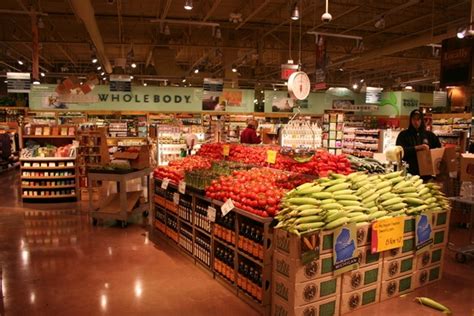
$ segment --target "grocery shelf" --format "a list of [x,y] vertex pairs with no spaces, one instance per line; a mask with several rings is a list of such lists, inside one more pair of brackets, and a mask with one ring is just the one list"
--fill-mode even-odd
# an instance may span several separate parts
[[21,170],[39,170],[37,169],[44,170],[63,170],[74,169],[77,167],[73,166],[55,167],[24,167],[22,166]]
[[207,231],[203,229],[198,226],[194,225],[195,229],[204,234],[208,236],[209,237],[211,237],[210,232]]
[[70,188],[75,188],[76,186],[74,183],[73,185],[69,185],[53,186],[22,186],[22,189],[49,189],[54,190],[52,189]]
[[74,160],[77,158],[75,157],[31,157],[27,158],[21,158],[18,160],[23,161],[69,161]]
[[[233,282],[224,277],[224,276],[216,271],[214,271],[216,280],[218,280],[224,284],[229,289],[233,291],[236,291],[235,286],[235,282]],[[235,269],[234,272],[235,274]]]
[[28,176],[21,176],[21,179],[41,180],[44,179],[74,179],[77,177],[74,175],[70,175],[72,176],[44,176],[40,177]]
[[22,195],[22,198],[27,199],[49,199],[66,198],[74,198],[78,195],[74,194],[70,194],[72,195],[60,195],[42,196],[32,196]]
[[74,139],[77,137],[75,136],[60,136],[42,135],[24,135],[23,138],[26,139],[57,139]]
[[233,250],[237,249],[235,247],[235,245],[233,245],[219,238],[214,235],[214,240],[228,248]]
[[243,257],[255,263],[261,267],[263,268],[264,265],[262,261],[251,256],[247,254],[238,248],[237,249],[237,253]]

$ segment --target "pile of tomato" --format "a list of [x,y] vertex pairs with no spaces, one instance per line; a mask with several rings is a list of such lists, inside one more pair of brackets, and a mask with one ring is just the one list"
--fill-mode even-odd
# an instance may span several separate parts
[[172,183],[178,183],[184,178],[185,172],[197,169],[211,169],[212,160],[208,158],[200,156],[188,156],[183,159],[172,161],[166,166],[160,166],[154,169],[154,177],[165,179],[163,178],[169,178]]
[[263,217],[274,216],[279,206],[280,201],[287,190],[281,185],[288,182],[290,174],[267,168],[252,168],[254,169],[243,171],[234,171],[232,175],[228,176],[223,176],[216,180],[212,181],[210,186],[206,190],[206,196],[213,199],[224,201],[230,198],[236,207]]

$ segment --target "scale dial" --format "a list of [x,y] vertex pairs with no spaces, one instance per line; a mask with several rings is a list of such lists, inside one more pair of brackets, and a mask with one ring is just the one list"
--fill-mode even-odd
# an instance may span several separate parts
[[297,71],[290,75],[288,82],[288,91],[292,99],[303,100],[307,98],[310,92],[311,88],[311,83],[309,78],[306,73],[301,71]]

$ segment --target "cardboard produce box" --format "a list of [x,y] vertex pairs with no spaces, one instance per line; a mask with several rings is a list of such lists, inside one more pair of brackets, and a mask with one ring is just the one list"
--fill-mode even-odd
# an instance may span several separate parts
[[274,298],[272,302],[272,309],[271,316],[310,316],[314,315],[323,316],[335,316],[340,315],[339,310],[340,299],[342,298],[338,295],[319,301],[315,302],[305,305],[297,307],[291,306],[284,301],[278,298]]
[[417,270],[420,270],[436,264],[440,264],[443,260],[445,251],[445,247],[443,246],[438,246],[440,247],[435,247],[422,252],[415,255],[416,267]]
[[[371,240],[371,224],[361,225],[357,227],[357,247],[362,247],[370,244]],[[328,231],[321,231],[320,242],[321,242],[320,247],[320,252],[321,254],[333,252],[333,239],[334,233],[333,229]]]
[[304,282],[323,277],[331,276],[333,272],[333,258],[332,254],[321,255],[319,259],[315,259],[307,264],[302,264],[300,259],[293,259],[285,254],[277,250],[273,255],[273,273],[293,283],[297,283]]
[[445,228],[449,226],[450,216],[450,211],[448,210],[444,210],[446,211],[434,212],[432,214],[432,223],[435,230],[437,230],[439,228]]
[[414,288],[416,289],[423,286],[430,284],[437,281],[441,279],[443,270],[443,264],[439,264],[426,268],[427,269],[418,270],[414,275]]
[[362,247],[358,247],[356,251],[358,252],[359,262],[359,268],[362,268],[367,266],[371,266],[379,263],[382,262],[383,254],[381,253],[372,253],[371,250],[371,246],[366,246]]
[[342,293],[346,293],[354,291],[358,289],[370,286],[375,285],[381,282],[382,264],[381,263],[373,265],[347,272],[342,275]]
[[285,254],[289,257],[293,259],[301,259],[301,257],[308,253],[313,253],[315,258],[320,252],[319,232],[315,232],[314,234],[305,235],[300,237],[298,235],[290,233],[288,231],[281,229],[274,229],[274,237],[275,249]]
[[307,304],[325,299],[340,294],[340,290],[341,278],[339,277],[335,278],[331,276],[324,278],[317,279],[301,283],[295,283],[288,281],[288,279],[273,274],[273,284],[272,299],[278,298],[290,306],[299,307]]
[[366,306],[374,304],[380,302],[380,284],[378,284],[373,286],[360,289],[356,291],[348,293],[344,293],[340,296],[342,297],[340,305],[341,307],[341,315],[349,313]]
[[435,229],[433,232],[433,246],[435,247],[439,246],[446,245],[448,240],[448,227],[443,227],[445,228]]
[[414,256],[415,252],[415,236],[405,237],[403,242],[403,246],[401,248],[397,248],[389,250],[383,252],[383,259],[384,261],[388,261],[403,257],[410,255]]
[[461,166],[460,175],[461,181],[467,181],[474,182],[474,154],[473,154],[466,153],[461,155],[461,160],[460,164]]
[[380,295],[380,301],[384,301],[391,298],[396,297],[414,290],[414,280],[415,274],[409,274],[398,278],[387,281],[383,281],[381,286]]
[[438,175],[440,172],[440,168],[444,153],[445,148],[435,148],[428,151],[424,150],[425,151],[417,151],[417,159],[419,168],[419,172],[421,176],[430,175]]
[[400,277],[400,276],[408,274],[412,274],[415,269],[416,269],[415,258],[413,255],[410,255],[405,257],[399,258],[389,261],[384,261],[383,264],[382,280],[388,280]]

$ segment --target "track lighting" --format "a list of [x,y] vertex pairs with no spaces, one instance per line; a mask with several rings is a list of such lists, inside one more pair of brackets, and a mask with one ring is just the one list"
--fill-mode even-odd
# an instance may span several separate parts
[[300,18],[299,9],[297,3],[295,3],[295,4],[292,11],[291,19],[296,21],[297,20]]
[[101,72],[101,76],[104,76],[105,74],[105,72]]
[[24,64],[23,61],[19,60],[18,61],[17,60],[18,64],[23,65]]
[[184,9],[187,10],[192,10],[193,8],[193,4],[192,0],[186,0],[185,2]]
[[43,72],[40,73],[41,77],[45,77],[45,73]]
[[131,65],[132,68],[136,68],[137,67],[136,63],[133,62]]
[[457,36],[459,39],[463,39],[465,37],[466,33],[466,28],[459,28],[457,32]]
[[354,90],[358,89],[358,84],[356,83],[355,84],[354,83],[352,87]]
[[232,72],[236,73],[237,72],[237,68],[234,64],[232,67]]
[[101,70],[102,68],[103,67],[99,66],[98,65],[97,70]]
[[93,56],[92,59],[92,63],[94,64],[98,62],[98,60],[96,56]]
[[194,71],[195,74],[199,73],[199,69],[197,67]]

